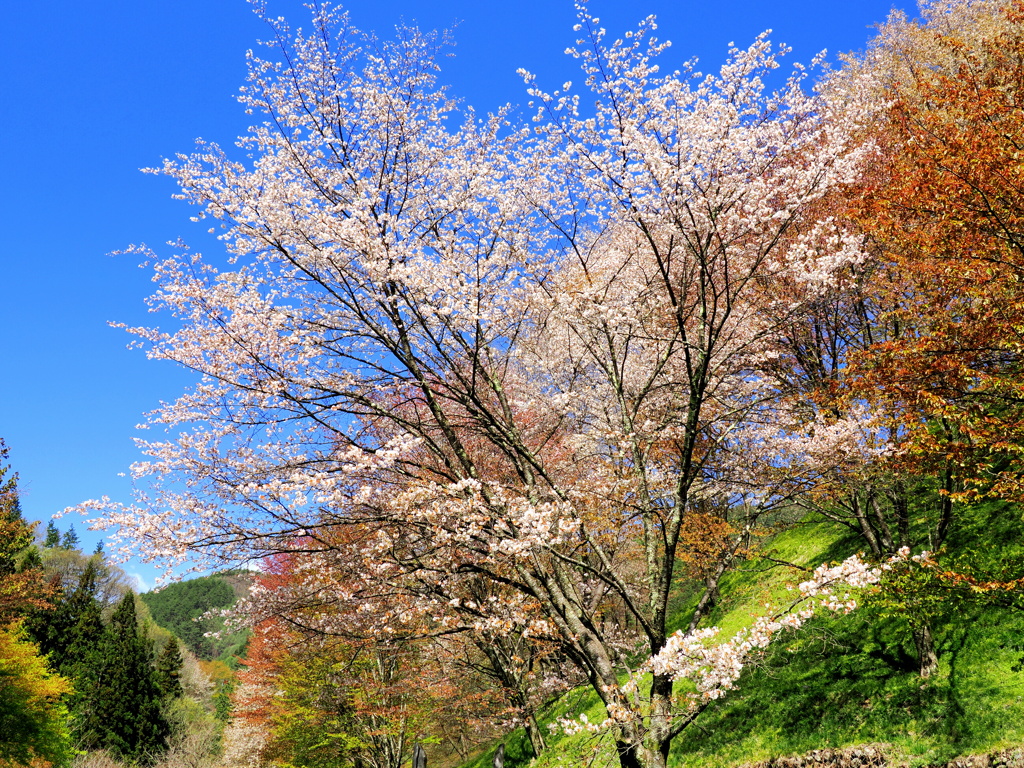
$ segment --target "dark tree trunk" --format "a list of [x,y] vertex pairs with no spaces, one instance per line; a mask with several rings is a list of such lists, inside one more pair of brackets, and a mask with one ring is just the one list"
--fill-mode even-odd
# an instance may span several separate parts
[[636,745],[620,741],[616,741],[616,748],[620,764],[620,768],[647,768],[640,760],[637,751]]

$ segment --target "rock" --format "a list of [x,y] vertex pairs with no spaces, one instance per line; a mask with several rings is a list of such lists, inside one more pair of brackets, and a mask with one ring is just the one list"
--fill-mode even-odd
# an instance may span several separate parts
[[[882,744],[869,744],[845,749],[820,749],[811,751],[801,756],[781,756],[754,764],[747,764],[741,768],[905,768],[905,763],[888,761],[887,746]],[[985,755],[961,756],[946,763],[932,765],[928,768],[1024,768],[1024,745]]]

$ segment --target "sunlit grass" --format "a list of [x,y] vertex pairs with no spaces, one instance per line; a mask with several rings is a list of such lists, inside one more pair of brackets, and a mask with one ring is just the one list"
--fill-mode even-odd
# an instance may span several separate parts
[[[938,674],[926,681],[918,677],[908,622],[881,606],[866,604],[847,616],[817,618],[776,645],[741,677],[736,690],[707,711],[674,743],[669,765],[690,768],[727,768],[779,756],[872,743],[888,745],[892,757],[913,766],[945,761],[957,755],[987,752],[1024,742],[1024,673],[1016,670],[1024,653],[1024,612],[978,604],[955,606],[937,620],[936,639],[941,662]],[[723,578],[721,600],[704,623],[720,626],[724,638],[747,626],[770,605],[780,605],[793,596],[786,587],[803,579],[803,571],[778,565],[779,560],[809,569],[823,562],[839,561],[864,548],[860,542],[832,524],[802,522],[766,543],[767,558],[749,562]],[[953,547],[990,561],[993,568],[1024,562],[1021,512],[991,505],[964,515],[950,539]],[[618,765],[610,738],[585,734],[568,736],[548,733],[549,751],[534,764],[539,767]],[[543,713],[543,724],[562,716],[584,713],[591,722],[604,720],[604,709],[593,693],[578,689]],[[530,764],[532,753],[521,730],[506,739],[507,768]],[[683,594],[677,599],[672,629],[685,627],[697,596]],[[490,768],[494,749],[464,767]]]

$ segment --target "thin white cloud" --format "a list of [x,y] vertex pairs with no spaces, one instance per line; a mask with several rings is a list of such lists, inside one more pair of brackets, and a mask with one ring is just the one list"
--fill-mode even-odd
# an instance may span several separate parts
[[148,592],[150,588],[143,576],[137,572],[131,572],[129,575],[133,578],[136,584],[136,591],[139,593]]

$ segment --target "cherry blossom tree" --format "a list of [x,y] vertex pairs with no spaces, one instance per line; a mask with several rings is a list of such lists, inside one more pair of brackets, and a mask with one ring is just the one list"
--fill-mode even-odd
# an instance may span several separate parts
[[[131,328],[152,358],[173,360],[201,374],[198,385],[149,419],[168,436],[140,442],[147,459],[135,465],[137,504],[88,503],[139,554],[166,564],[252,561],[284,551],[304,560],[323,594],[363,604],[375,634],[399,636],[426,623],[436,632],[521,633],[554,641],[610,709],[610,728],[622,767],[665,766],[671,740],[692,720],[692,708],[673,694],[674,669],[650,660],[665,658],[670,591],[705,530],[726,567],[763,515],[794,492],[773,458],[782,394],[767,370],[783,327],[804,303],[770,289],[786,279],[827,292],[835,274],[863,257],[859,246],[817,213],[816,200],[854,180],[869,151],[844,105],[804,89],[805,70],[778,78],[780,51],[762,35],[747,49],[733,49],[717,74],[700,75],[691,63],[663,74],[653,18],[617,41],[581,6],[576,47],[585,85],[547,92],[526,72],[534,123],[520,126],[510,108],[484,118],[458,105],[436,81],[436,37],[405,29],[388,44],[359,34],[336,9],[318,9],[308,35],[269,17],[277,60],[252,57],[242,104],[264,118],[239,141],[245,161],[210,143],[163,165],[202,218],[222,227],[226,264],[186,250],[164,259],[140,247],[155,269],[154,307],[178,318],[177,329]],[[651,674],[642,694],[622,690],[643,671]]]

